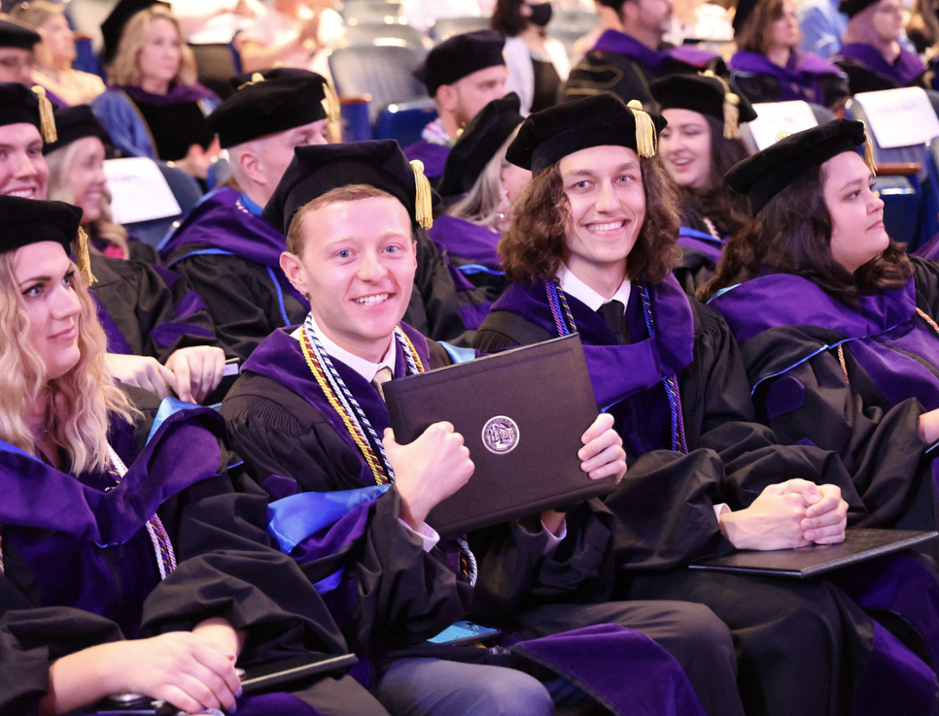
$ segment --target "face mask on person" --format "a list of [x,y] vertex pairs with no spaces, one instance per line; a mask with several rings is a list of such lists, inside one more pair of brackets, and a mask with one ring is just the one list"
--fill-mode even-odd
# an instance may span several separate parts
[[550,21],[552,17],[552,6],[550,2],[529,6],[531,10],[531,14],[528,19],[533,24],[544,28]]

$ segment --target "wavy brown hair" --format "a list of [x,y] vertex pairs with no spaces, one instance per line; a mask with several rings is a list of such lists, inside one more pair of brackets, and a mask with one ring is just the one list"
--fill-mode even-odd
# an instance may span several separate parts
[[[510,280],[524,282],[554,277],[561,263],[566,240],[570,205],[564,189],[559,167],[556,163],[537,175],[520,195],[514,208],[512,225],[499,244],[498,249],[506,275]],[[626,274],[631,281],[643,276],[652,283],[659,283],[666,278],[678,256],[677,241],[679,227],[677,191],[658,157],[639,159],[646,201],[645,218],[634,246],[628,256]]]
[[749,17],[745,21],[735,37],[738,50],[764,55],[771,44],[773,32],[772,23],[781,18],[783,13],[783,5],[786,0],[759,0]]
[[824,169],[820,167],[808,172],[783,190],[768,202],[749,225],[727,242],[713,277],[699,289],[697,295],[700,300],[707,301],[721,289],[759,276],[780,273],[796,274],[810,280],[830,295],[852,306],[859,306],[861,293],[900,288],[913,272],[912,265],[906,256],[903,245],[891,240],[887,248],[852,274],[833,258],[831,251],[832,220],[823,196]]

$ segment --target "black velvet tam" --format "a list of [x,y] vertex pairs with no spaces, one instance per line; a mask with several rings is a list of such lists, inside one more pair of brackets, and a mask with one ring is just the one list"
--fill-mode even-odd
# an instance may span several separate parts
[[[651,89],[654,98],[662,110],[669,109],[684,109],[694,111],[724,122],[724,106],[726,94],[726,87],[718,78],[692,74],[676,74],[663,77],[652,82]],[[757,115],[752,105],[732,84],[729,90],[738,97],[739,124],[755,120]]]
[[94,114],[89,105],[77,105],[72,107],[67,107],[56,110],[54,115],[57,133],[57,140],[53,143],[45,144],[43,148],[43,154],[48,154],[86,137],[98,137],[106,147],[113,144],[109,134]]
[[448,155],[438,191],[444,197],[456,196],[468,192],[477,181],[489,162],[517,128],[524,120],[520,113],[520,98],[513,92],[502,98],[491,102],[467,125]]
[[258,73],[264,79],[259,79],[255,76],[250,77],[207,118],[208,131],[218,134],[222,149],[234,146],[262,137],[278,133],[324,119],[328,117],[325,89],[325,79],[318,74],[302,70],[295,70],[288,74],[281,74],[278,70]]
[[0,20],[0,47],[25,49],[31,50],[35,44],[41,40],[40,35],[31,29],[15,21],[4,20]]
[[727,181],[736,192],[749,194],[752,209],[755,215],[777,194],[811,169],[821,165],[838,154],[855,151],[857,147],[865,143],[865,132],[863,123],[853,120],[837,119],[819,126],[787,136],[769,147],[735,165],[726,175]]
[[[623,146],[638,152],[637,123],[635,112],[615,95],[603,93],[569,101],[531,115],[524,122],[516,138],[509,147],[506,158],[510,163],[537,173],[575,152],[597,146]],[[658,114],[649,114],[656,136],[667,125],[667,121]]]
[[49,241],[59,243],[69,254],[71,241],[76,238],[83,211],[79,208],[62,202],[44,201],[0,195],[0,253],[6,253],[34,243]]
[[424,61],[414,72],[414,76],[426,86],[429,96],[433,97],[441,85],[449,85],[473,73],[489,67],[507,64],[503,54],[505,38],[501,33],[494,30],[483,30],[453,36],[435,47],[430,51]]
[[113,60],[125,26],[134,15],[155,5],[159,5],[168,11],[172,8],[169,3],[156,0],[119,0],[101,26],[103,42],[103,57],[105,64],[109,64]]
[[839,11],[846,14],[850,17],[852,17],[878,1],[879,0],[841,0],[839,7]]
[[[366,184],[382,190],[397,198],[407,209],[413,223],[417,222],[417,188],[414,170],[395,140],[369,140],[345,144],[314,145],[296,147],[293,159],[264,210],[263,217],[276,228],[286,234],[297,211],[308,203],[334,189],[355,184]],[[434,193],[433,199],[440,200]]]
[[20,83],[0,83],[0,126],[23,123],[31,124],[41,131],[41,126],[38,96],[26,86]]

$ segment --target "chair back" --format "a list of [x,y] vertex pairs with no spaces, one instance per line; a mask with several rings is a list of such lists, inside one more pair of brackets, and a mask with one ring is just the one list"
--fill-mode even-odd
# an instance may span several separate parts
[[410,101],[427,97],[426,89],[412,74],[420,62],[418,54],[408,47],[371,45],[367,46],[349,46],[334,50],[329,57],[330,68],[338,94],[345,97],[370,95],[369,120],[374,124],[382,110],[390,104]]

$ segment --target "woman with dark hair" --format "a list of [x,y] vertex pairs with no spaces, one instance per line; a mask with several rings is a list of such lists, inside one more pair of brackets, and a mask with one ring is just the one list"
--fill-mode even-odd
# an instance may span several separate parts
[[735,164],[748,156],[747,149],[739,138],[739,123],[752,121],[757,116],[748,100],[736,93],[721,78],[687,74],[670,76],[654,81],[651,86],[652,94],[668,124],[661,132],[659,146],[663,164],[679,190],[681,225],[678,243],[682,250],[682,257],[674,272],[689,296],[712,275],[725,241],[750,221],[749,199],[734,192],[724,180],[724,174]]
[[926,67],[917,54],[903,48],[898,42],[903,32],[904,3],[900,0],[842,0],[838,10],[848,15],[849,19],[840,51],[831,59],[847,74],[852,93],[874,91],[914,86],[925,87],[924,78]]
[[839,453],[871,515],[867,520],[883,526],[936,529],[934,474],[939,476],[939,467],[925,451],[939,436],[939,287],[939,270],[934,262],[908,257],[883,229],[883,202],[871,189],[871,171],[854,149],[866,141],[861,122],[839,120],[790,136],[735,167],[727,176],[734,189],[749,193],[756,219],[728,243],[713,280],[700,292],[726,319],[740,342],[758,416],[785,443],[813,444]]
[[[850,502],[852,523],[865,514],[848,476],[833,454],[810,447],[780,447],[771,432],[756,426],[738,348],[719,314],[687,297],[670,273],[677,237],[676,194],[655,152],[656,137],[666,122],[608,94],[566,103],[528,118],[507,153],[510,161],[533,170],[534,178],[517,203],[513,224],[500,245],[504,270],[513,281],[476,334],[478,349],[497,350],[579,332],[598,405],[613,415],[630,463],[629,473],[606,502],[618,521],[615,551],[619,582],[614,598],[683,600],[705,603],[730,627],[738,649],[738,683],[747,713],[803,714],[876,712],[864,688],[888,689],[898,712],[927,714],[935,698],[935,674],[888,633],[870,620],[852,596],[890,611],[904,611],[901,605],[870,592],[866,578],[907,579],[892,562],[858,573],[844,591],[827,580],[799,584],[682,568],[695,559],[737,548],[774,549],[841,541]],[[914,621],[927,635],[933,624]],[[819,482],[787,479],[795,475]]]
[[738,50],[728,63],[733,79],[742,92],[752,103],[802,100],[827,107],[834,110],[840,109],[851,94],[846,84],[844,72],[817,55],[799,50],[801,38],[796,14],[797,4],[792,0],[742,0],[737,7],[733,22]]
[[564,46],[557,40],[547,37],[545,28],[552,18],[552,6],[549,1],[535,0],[497,0],[490,23],[491,27],[507,35],[504,51],[509,73],[505,91],[514,91],[519,95],[521,102],[521,114],[526,115],[550,107],[557,103],[560,89],[570,73],[570,63]]

